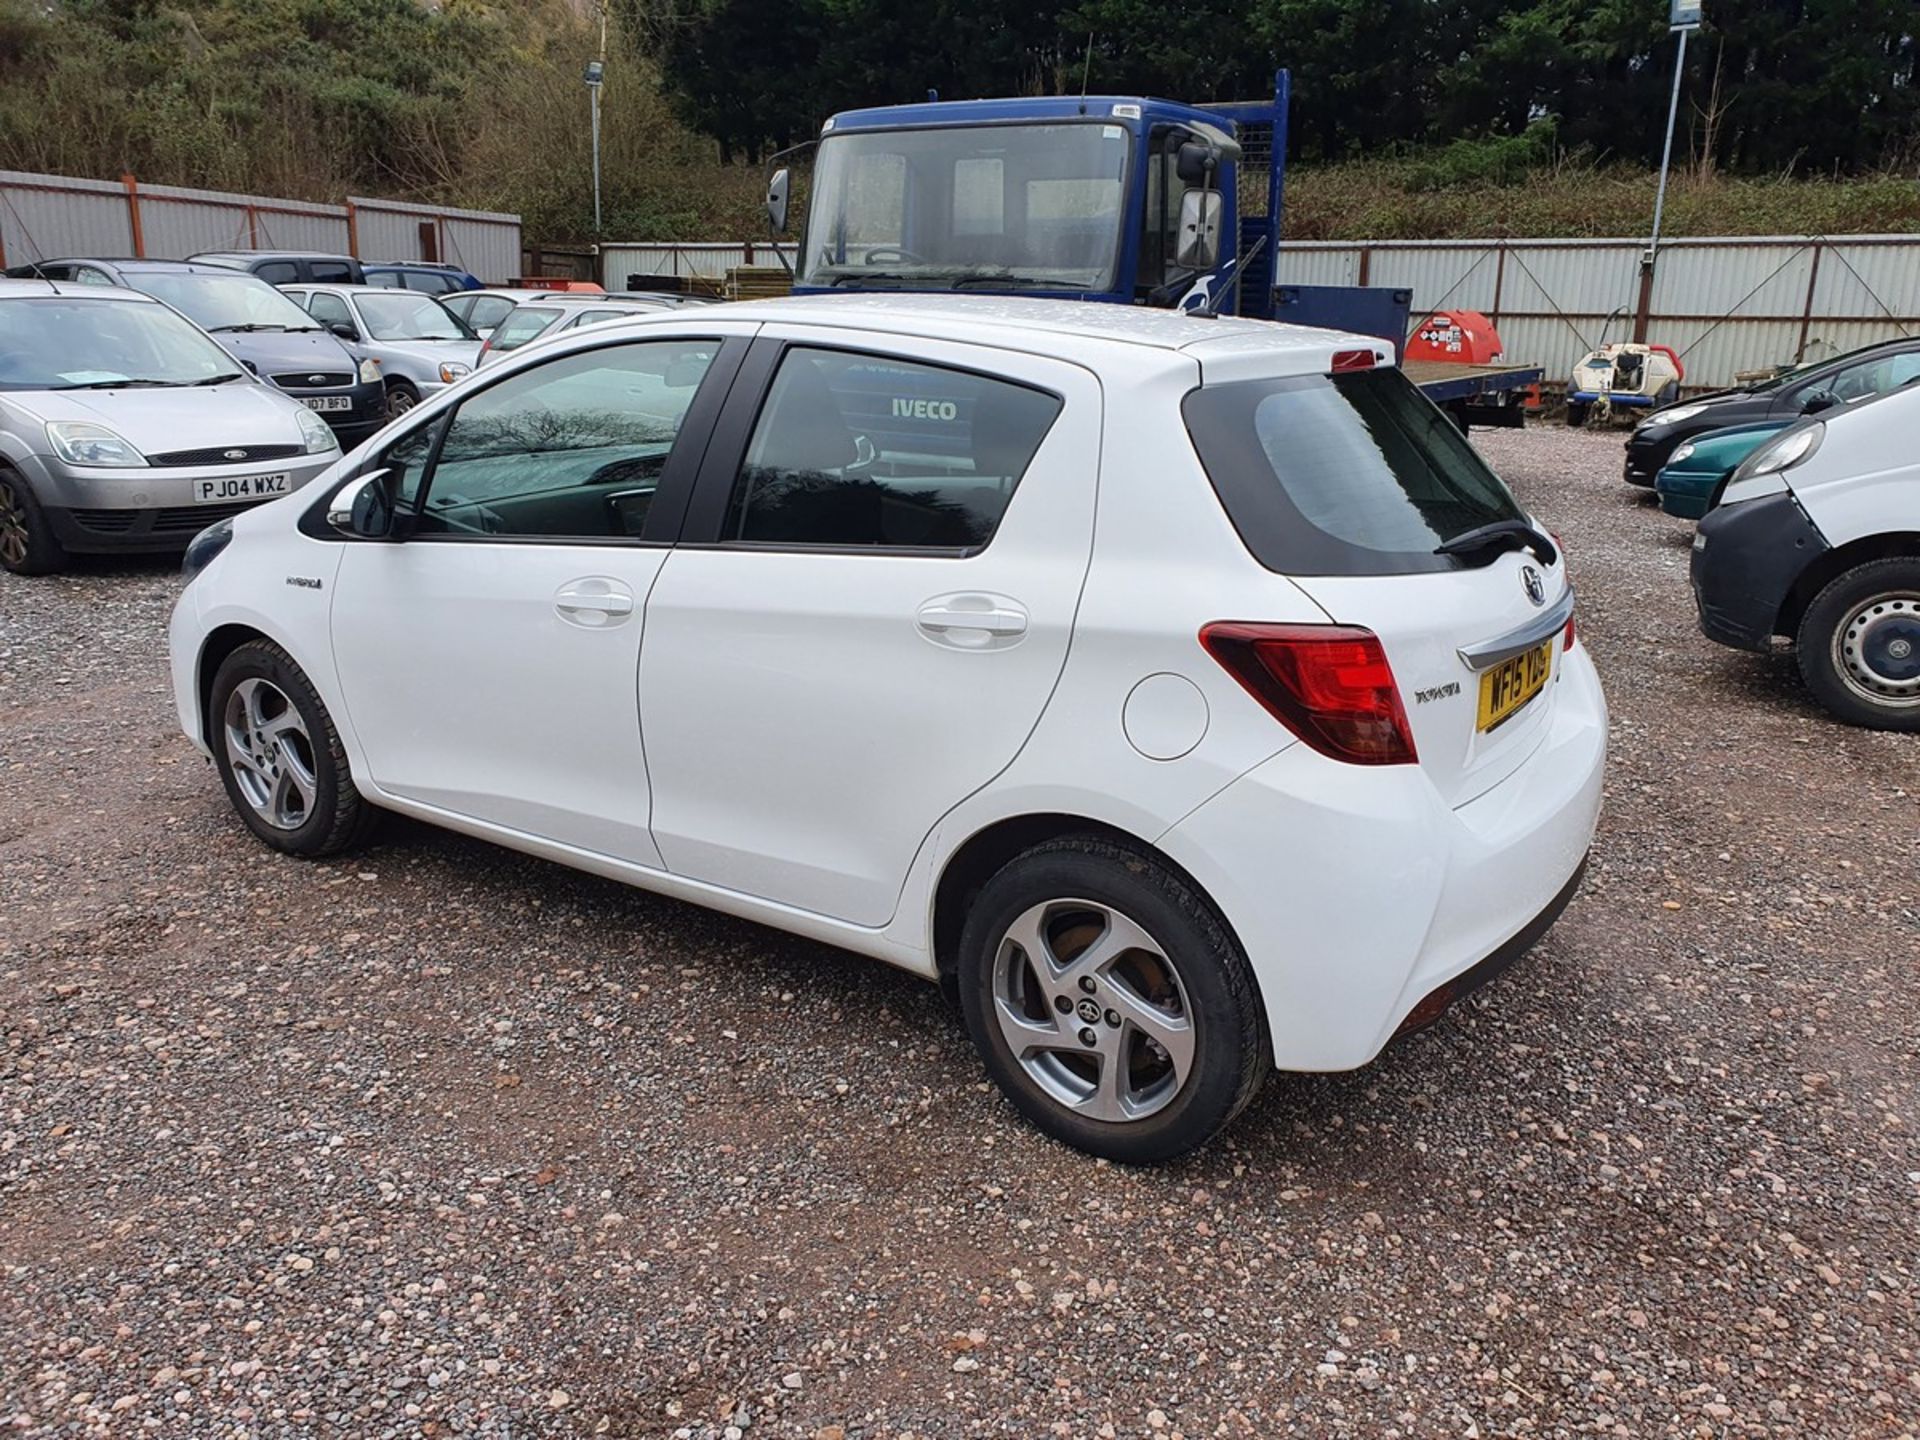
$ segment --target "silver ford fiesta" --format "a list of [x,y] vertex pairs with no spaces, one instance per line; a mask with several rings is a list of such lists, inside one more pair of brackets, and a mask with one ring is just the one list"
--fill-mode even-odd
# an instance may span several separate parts
[[299,488],[340,458],[334,434],[315,413],[251,375],[192,323],[161,302],[126,289],[0,279],[0,565],[17,574],[49,574],[75,552],[181,550],[197,532],[248,507]]

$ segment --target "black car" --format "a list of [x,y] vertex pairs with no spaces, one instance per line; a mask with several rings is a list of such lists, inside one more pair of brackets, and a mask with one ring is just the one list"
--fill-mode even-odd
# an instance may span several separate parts
[[386,389],[376,361],[361,360],[303,309],[265,281],[227,267],[182,261],[136,259],[64,258],[13,267],[4,273],[13,278],[35,278],[82,284],[112,285],[136,290],[160,300],[204,330],[247,368],[317,412],[333,429],[343,450],[352,448],[386,421]]
[[1920,375],[1920,338],[1879,343],[1800,367],[1779,376],[1744,387],[1695,398],[1655,411],[1633,431],[1626,443],[1624,478],[1628,483],[1649,488],[1680,443],[1712,430],[1763,420],[1795,418],[1892,390]]
[[242,250],[225,252],[204,252],[188,257],[192,261],[246,271],[273,285],[300,283],[356,284],[368,283],[361,262],[352,256],[321,253],[289,251]]

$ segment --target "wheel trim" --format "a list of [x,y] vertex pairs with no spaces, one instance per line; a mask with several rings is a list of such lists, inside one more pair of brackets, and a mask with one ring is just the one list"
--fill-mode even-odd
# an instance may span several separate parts
[[1144,1119],[1173,1103],[1192,1073],[1196,1047],[1191,1006],[1177,967],[1164,949],[1142,926],[1111,906],[1085,899],[1061,898],[1030,907],[1010,924],[997,949],[993,975],[993,1012],[1002,1038],[1027,1077],[1050,1099],[1073,1114],[1121,1124]]
[[1848,689],[1875,706],[1899,709],[1920,708],[1920,592],[1901,591],[1873,596],[1855,605],[1837,628],[1831,645],[1834,668]]
[[408,390],[395,388],[388,396],[388,410],[390,415],[396,416],[406,413],[418,403],[418,397]]
[[223,714],[224,749],[228,767],[245,804],[266,823],[280,830],[298,830],[311,816],[318,787],[312,742],[298,711],[284,691],[262,677],[242,680],[229,695]]
[[25,562],[30,544],[30,537],[25,509],[10,483],[0,481],[0,558],[10,565],[17,566]]

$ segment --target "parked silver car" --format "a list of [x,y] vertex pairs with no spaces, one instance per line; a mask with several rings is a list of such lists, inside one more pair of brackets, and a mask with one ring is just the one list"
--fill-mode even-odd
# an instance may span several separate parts
[[202,331],[166,305],[134,290],[0,279],[0,565],[22,575],[59,570],[70,551],[178,551],[205,527],[267,499],[299,489],[340,457],[333,431],[314,412],[250,374]]
[[525,301],[499,321],[479,351],[477,365],[485,365],[518,348],[539,339],[612,320],[636,319],[649,314],[666,314],[678,308],[678,297],[643,294],[597,295],[581,294],[537,295]]
[[437,298],[391,287],[339,285],[287,285],[282,290],[362,357],[378,360],[386,384],[388,414],[395,417],[473,371],[481,345],[480,339],[465,323],[442,306]]

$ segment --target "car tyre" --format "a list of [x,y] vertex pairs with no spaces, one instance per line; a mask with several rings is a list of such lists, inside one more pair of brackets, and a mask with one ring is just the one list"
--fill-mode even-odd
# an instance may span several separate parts
[[67,554],[28,484],[16,471],[0,465],[0,565],[10,572],[24,576],[36,576],[54,573],[66,567]]
[[1590,407],[1588,403],[1580,402],[1568,402],[1565,417],[1567,426],[1571,428],[1578,428],[1585,425],[1589,417]]
[[256,837],[275,849],[307,859],[345,852],[363,840],[377,814],[354,785],[345,751],[329,712],[303,671],[281,647],[264,639],[241,644],[220,664],[211,687],[207,735],[224,787],[238,815]]
[[995,1081],[1019,1111],[1043,1131],[1077,1148],[1122,1164],[1152,1164],[1174,1159],[1215,1137],[1252,1099],[1272,1065],[1264,1013],[1247,959],[1220,917],[1187,879],[1150,854],[1094,837],[1068,837],[1029,850],[1006,864],[985,884],[970,908],[959,943],[957,987],[969,1031]]
[[386,399],[386,412],[389,420],[397,419],[419,404],[421,399],[419,392],[410,384],[404,381],[396,381],[389,384]]
[[1867,728],[1907,732],[1920,731],[1920,557],[1901,556],[1869,561],[1845,572],[1824,586],[1803,615],[1796,638],[1798,664],[1808,689],[1825,708],[1845,722]]

